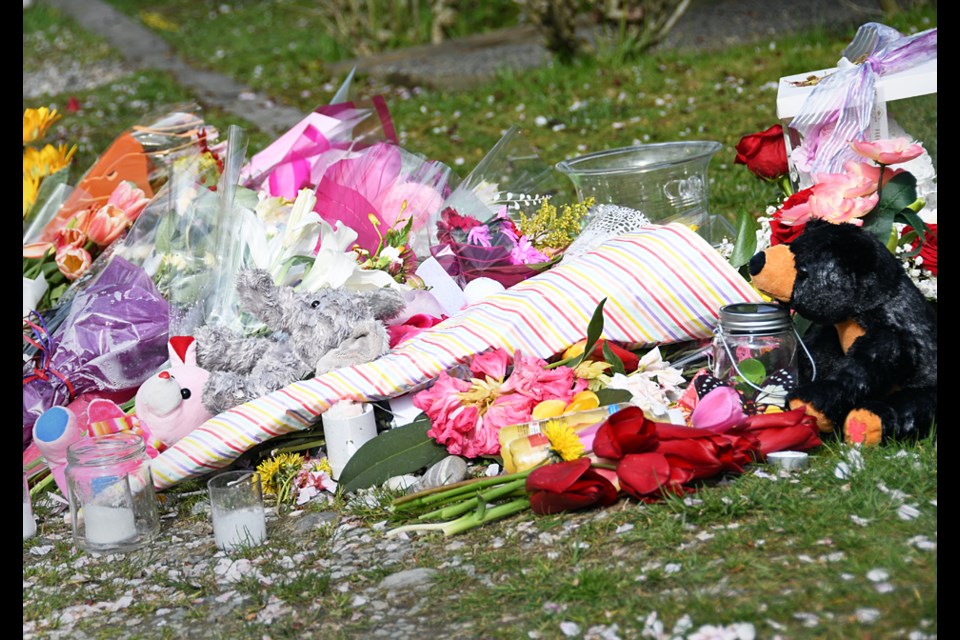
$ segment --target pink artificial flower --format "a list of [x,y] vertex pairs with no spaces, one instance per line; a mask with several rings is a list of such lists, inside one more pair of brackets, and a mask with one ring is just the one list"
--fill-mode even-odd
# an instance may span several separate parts
[[511,361],[510,355],[505,349],[499,348],[485,352],[474,357],[470,365],[470,369],[473,374],[479,377],[486,376],[494,380],[502,381],[506,376],[507,367],[510,365]]
[[485,426],[493,429],[498,434],[500,429],[506,426],[523,423],[530,420],[533,410],[537,403],[530,397],[516,393],[510,393],[497,398],[484,414],[483,421]]
[[468,243],[488,248],[492,246],[490,229],[485,225],[481,225],[472,228],[468,234],[467,239]]
[[[879,167],[873,167],[865,163],[858,163],[848,162],[845,166],[846,172],[834,174],[815,174],[814,193],[823,192],[834,192],[845,198],[853,198],[869,196],[877,191],[879,172]],[[875,169],[876,173],[869,171],[869,168]]]
[[858,154],[883,165],[889,165],[907,162],[923,154],[924,150],[921,144],[913,142],[909,138],[899,137],[891,139],[885,139],[872,142],[864,141],[854,141],[850,143],[852,149]]
[[846,222],[859,226],[863,224],[862,217],[871,212],[879,201],[879,194],[875,192],[870,196],[849,198],[844,196],[842,190],[834,185],[827,184],[822,188],[816,185],[813,193],[808,202],[811,217],[823,219],[835,224]]
[[512,219],[507,215],[507,206],[502,206],[498,212],[496,217],[500,222],[501,232],[512,242],[517,243],[520,237],[520,233]]
[[535,356],[527,357],[517,350],[514,359],[514,367],[513,372],[501,388],[502,393],[516,393],[527,396],[537,403],[549,399],[559,399],[569,402],[573,395],[585,387],[586,382],[577,378],[573,370],[568,367],[557,367],[553,369],[545,369],[547,362]]
[[740,395],[733,387],[724,385],[714,389],[701,398],[691,415],[691,422],[693,427],[720,433],[727,431],[743,421],[747,417],[743,410]]
[[536,264],[550,261],[549,258],[535,248],[526,236],[520,236],[516,244],[510,253],[510,257],[513,264]]
[[89,268],[92,262],[92,257],[85,249],[69,246],[57,251],[55,259],[59,269],[68,280],[75,280],[86,272]]

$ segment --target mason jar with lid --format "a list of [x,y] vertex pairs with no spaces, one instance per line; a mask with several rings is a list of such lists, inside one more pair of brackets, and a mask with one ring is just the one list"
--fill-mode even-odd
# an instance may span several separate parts
[[798,349],[805,350],[786,307],[770,303],[737,303],[722,307],[713,343],[712,356],[712,374],[717,378],[734,386],[742,393],[745,400],[760,404],[785,406],[787,394],[797,386],[798,364]]
[[123,432],[78,441],[68,446],[65,476],[67,481],[74,539],[76,544],[87,551],[105,553],[130,551],[140,547],[154,538],[159,531],[159,516],[150,463],[143,438],[138,434]]

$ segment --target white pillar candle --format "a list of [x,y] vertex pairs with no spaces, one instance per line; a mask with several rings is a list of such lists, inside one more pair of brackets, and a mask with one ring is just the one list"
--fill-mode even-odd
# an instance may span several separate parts
[[213,512],[213,525],[216,545],[221,549],[228,552],[237,547],[258,545],[266,539],[265,512],[260,506],[247,508],[224,511],[216,509]]
[[349,460],[360,447],[377,436],[377,430],[373,405],[366,403],[358,405],[352,403],[342,402],[335,405],[323,415],[322,419],[328,463],[331,467],[333,480],[337,480]]
[[32,511],[31,506],[29,502],[23,502],[23,538],[24,540],[32,536],[36,533],[36,523]]
[[88,544],[107,545],[121,543],[136,537],[137,531],[133,509],[125,507],[109,507],[93,504],[83,505],[83,515],[85,527],[85,536]]

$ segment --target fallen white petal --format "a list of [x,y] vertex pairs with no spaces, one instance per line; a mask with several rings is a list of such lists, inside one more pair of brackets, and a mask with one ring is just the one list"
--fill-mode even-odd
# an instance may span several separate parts
[[862,623],[872,623],[879,619],[881,614],[879,610],[874,608],[861,608],[856,610],[855,615],[858,621]]
[[52,551],[54,547],[51,545],[42,545],[33,547],[28,551],[33,555],[41,556],[47,554]]
[[873,582],[881,582],[889,578],[889,574],[886,570],[882,569],[872,569],[865,575],[869,580]]
[[633,529],[635,525],[627,523],[622,525],[621,525],[616,528],[615,533],[619,534],[624,533]]
[[850,519],[856,524],[860,526],[866,526],[870,523],[870,519],[865,518],[858,516],[854,514],[851,514]]
[[897,513],[899,518],[903,520],[911,520],[916,518],[920,515],[920,511],[913,505],[903,504],[898,508]]
[[880,583],[876,584],[875,588],[878,593],[888,593],[893,592],[895,588],[892,584],[885,582]]
[[568,637],[572,637],[576,636],[580,634],[580,629],[579,625],[573,622],[568,621],[560,622],[560,627],[561,631],[564,635]]
[[681,569],[681,565],[678,563],[669,563],[664,566],[664,574],[671,574],[679,572]]

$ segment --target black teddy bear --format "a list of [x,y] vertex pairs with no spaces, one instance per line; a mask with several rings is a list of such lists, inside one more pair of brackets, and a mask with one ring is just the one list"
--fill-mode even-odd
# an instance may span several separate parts
[[822,432],[833,432],[839,425],[846,442],[875,444],[883,440],[923,437],[930,433],[937,415],[937,313],[907,275],[900,261],[870,233],[854,225],[812,220],[789,245],[779,244],[754,255],[748,266],[754,285],[814,323],[803,339],[816,364],[816,375],[813,381],[810,364],[801,354],[800,385],[789,396],[790,408],[804,407],[808,415],[815,417]]

